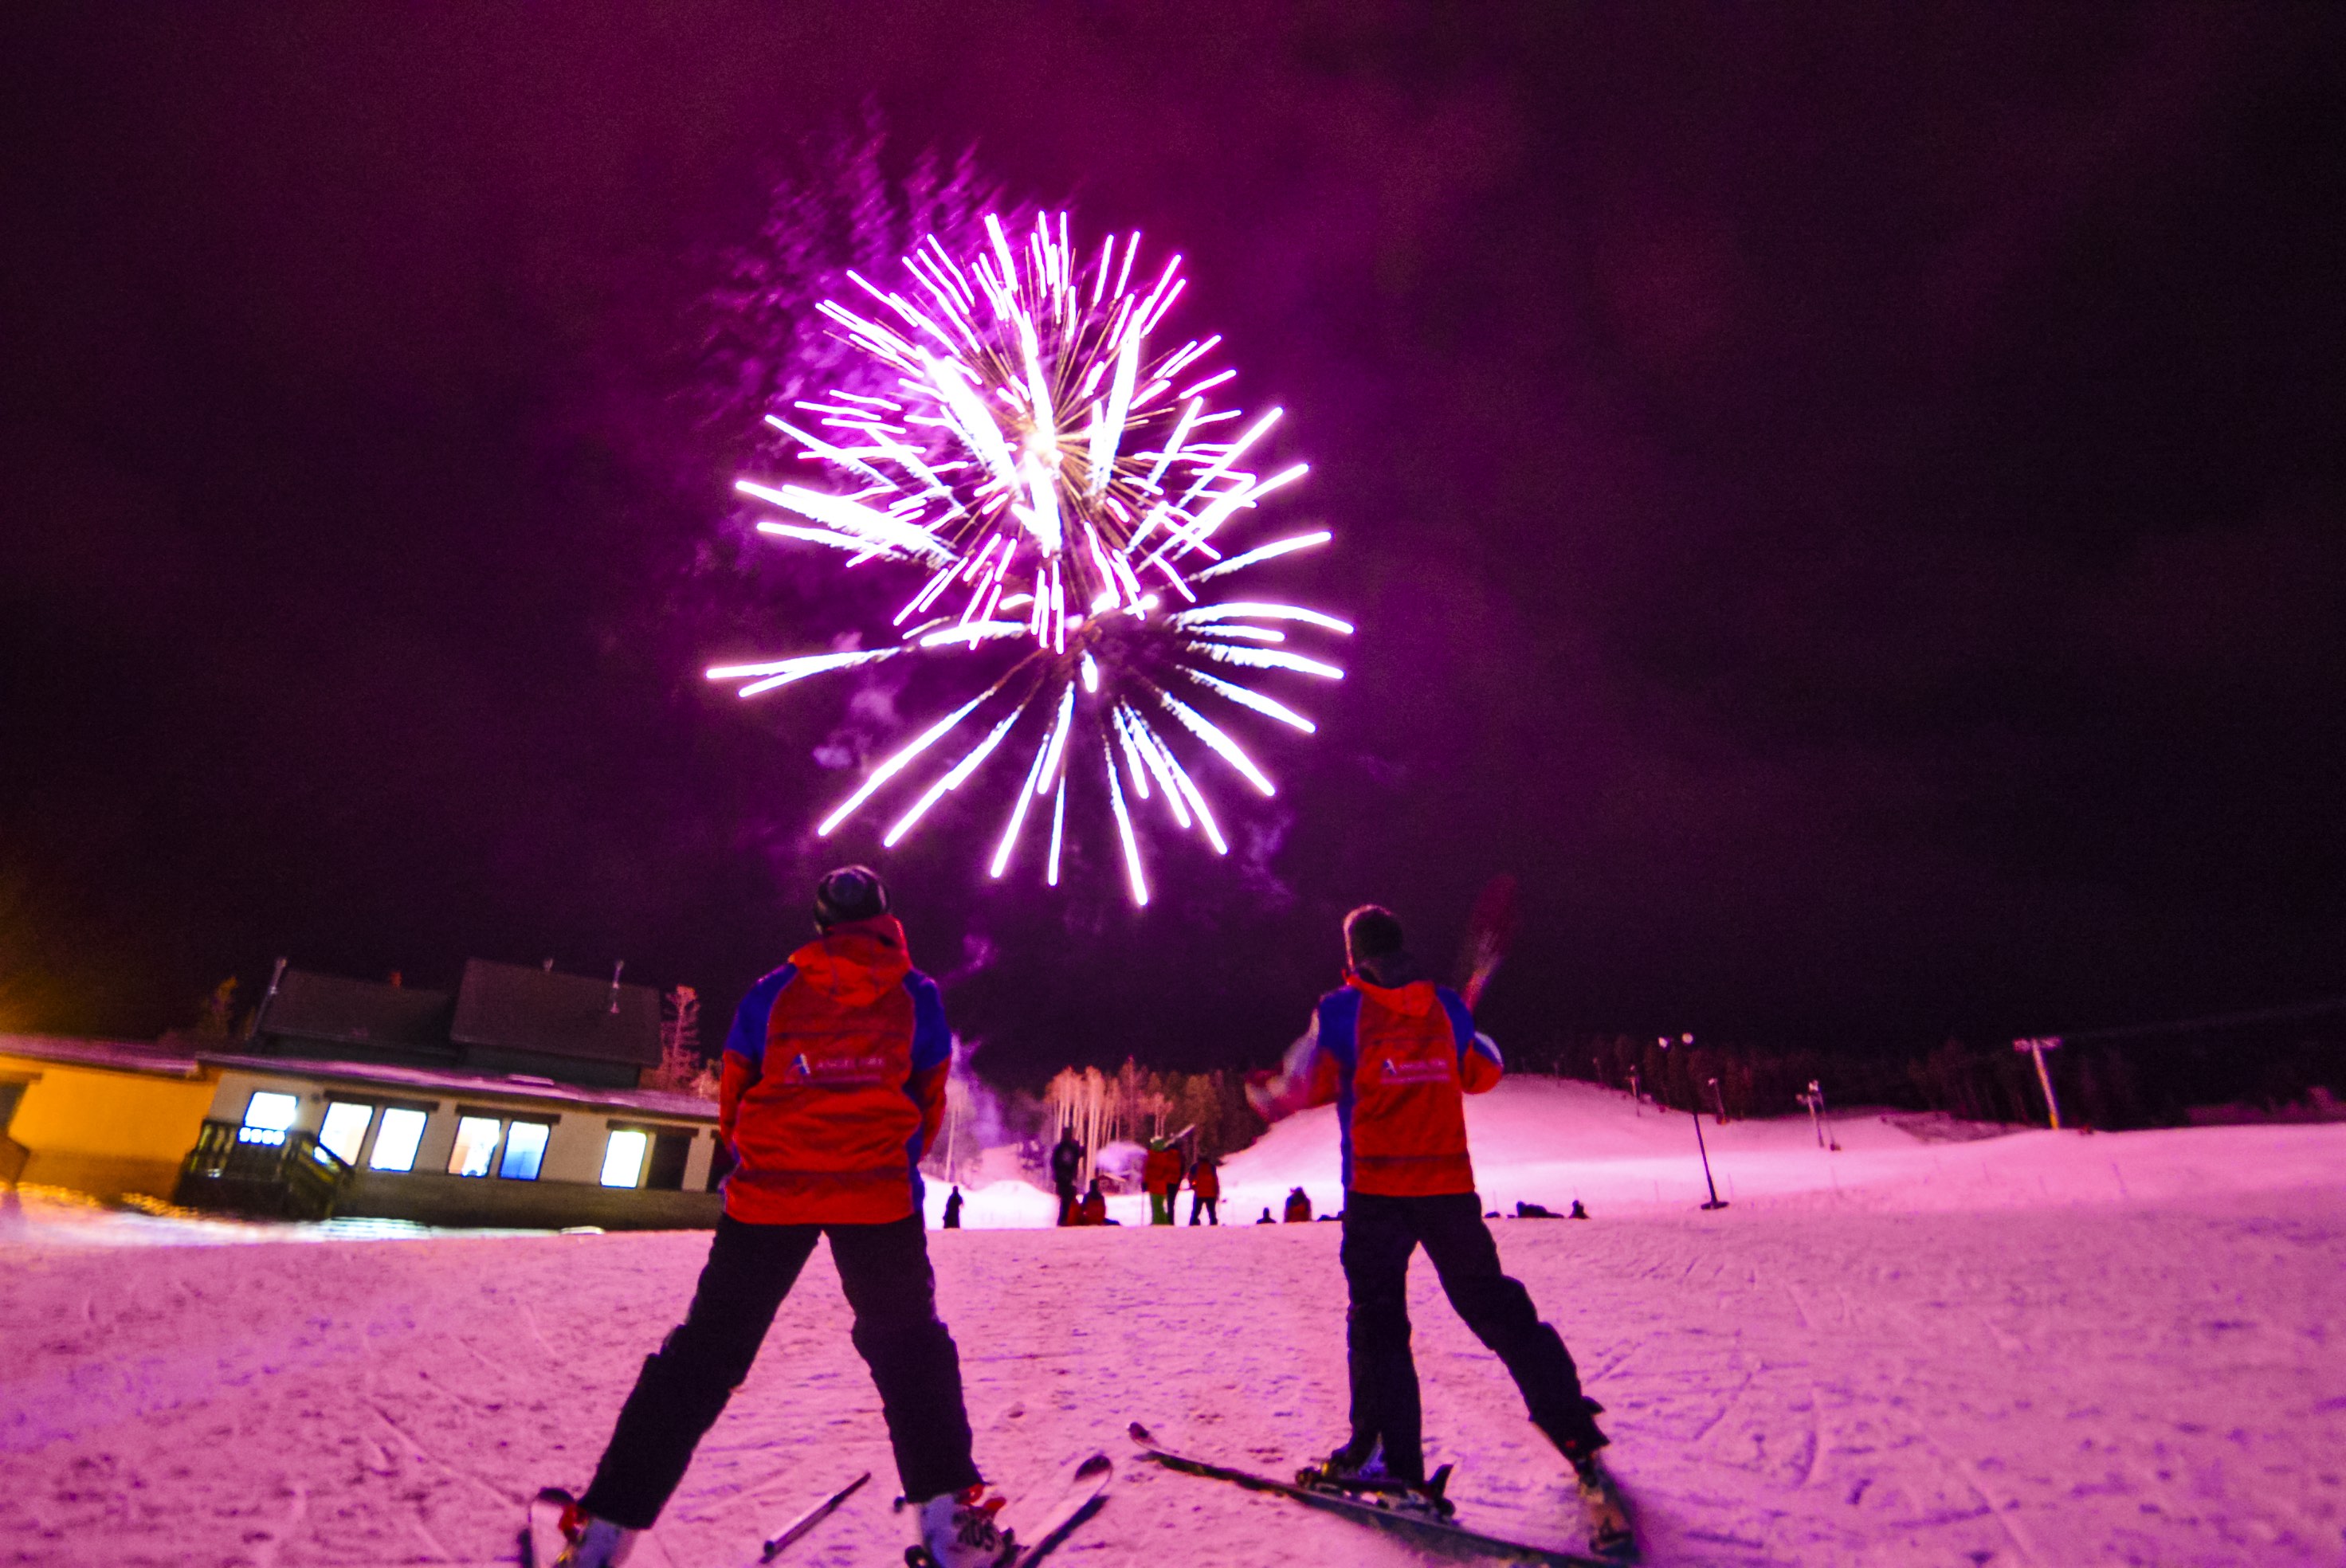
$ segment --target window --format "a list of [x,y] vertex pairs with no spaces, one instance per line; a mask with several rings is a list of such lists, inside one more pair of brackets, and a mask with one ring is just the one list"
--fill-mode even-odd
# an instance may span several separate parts
[[646,1188],[658,1190],[681,1190],[694,1135],[690,1131],[660,1131],[654,1136],[646,1183]]
[[429,1115],[422,1110],[387,1107],[382,1113],[369,1166],[373,1170],[412,1172]]
[[503,1179],[536,1180],[551,1128],[546,1124],[520,1121],[511,1123],[497,1174]]
[[639,1180],[649,1138],[640,1130],[617,1130],[610,1134],[599,1182],[606,1187],[635,1187]]
[[256,1092],[250,1096],[239,1135],[239,1142],[276,1145],[283,1144],[286,1132],[291,1128],[298,1115],[299,1099],[295,1095],[271,1092]]
[[366,1104],[335,1101],[330,1103],[319,1134],[319,1143],[347,1164],[356,1166],[374,1107]]
[[501,1136],[503,1125],[497,1118],[464,1115],[459,1119],[455,1141],[447,1168],[450,1174],[464,1176],[484,1176],[488,1175]]

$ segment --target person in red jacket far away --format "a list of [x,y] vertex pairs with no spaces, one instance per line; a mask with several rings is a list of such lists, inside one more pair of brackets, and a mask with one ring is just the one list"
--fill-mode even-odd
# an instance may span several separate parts
[[646,1361],[586,1493],[564,1512],[559,1568],[609,1568],[623,1562],[678,1486],[697,1445],[747,1374],[776,1312],[821,1237],[826,1237],[854,1320],[851,1338],[873,1374],[905,1497],[917,1508],[922,1548],[939,1568],[1005,1563],[1012,1553],[974,1462],[956,1346],[936,1313],[923,1227],[918,1160],[942,1123],[952,1043],[937,984],[911,966],[905,936],[876,872],[850,865],[822,878],[814,901],[818,938],[756,984],[739,1009],[723,1054],[719,1135],[739,1161],[724,1180],[724,1209],[686,1319]]
[[1219,1227],[1218,1207],[1220,1191],[1217,1162],[1210,1156],[1201,1155],[1190,1172],[1190,1186],[1193,1196],[1188,1222],[1191,1227],[1198,1226],[1201,1213],[1209,1225]]
[[1344,1194],[1340,1255],[1349,1291],[1350,1439],[1323,1462],[1303,1472],[1305,1484],[1392,1492],[1404,1504],[1438,1507],[1441,1482],[1427,1488],[1422,1445],[1422,1415],[1406,1303],[1407,1266],[1417,1247],[1423,1246],[1454,1308],[1515,1378],[1533,1420],[1572,1465],[1596,1550],[1618,1554],[1634,1549],[1628,1517],[1596,1454],[1608,1442],[1593,1420],[1601,1408],[1583,1394],[1573,1359],[1519,1282],[1504,1274],[1477,1198],[1467,1144],[1463,1096],[1495,1087],[1504,1071],[1497,1047],[1479,1032],[1459,994],[1423,977],[1406,948],[1400,921],[1387,910],[1372,904],[1352,911],[1343,922],[1348,962],[1345,985],[1321,999],[1281,1081],[1256,1098],[1268,1116],[1333,1102],[1340,1124]]
[[1160,1138],[1152,1141],[1144,1163],[1143,1186],[1148,1194],[1150,1207],[1150,1223],[1155,1226],[1171,1226],[1174,1222],[1174,1202],[1185,1175],[1181,1154],[1170,1142]]

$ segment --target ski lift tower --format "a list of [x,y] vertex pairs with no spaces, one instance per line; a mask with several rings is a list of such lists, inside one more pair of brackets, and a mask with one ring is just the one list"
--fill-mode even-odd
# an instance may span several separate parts
[[2049,1123],[2051,1130],[2060,1130],[2061,1126],[2056,1099],[2045,1060],[2045,1053],[2061,1046],[2062,1039],[2058,1036],[2018,1038],[2013,1043],[2015,1051],[2031,1054],[2047,1104]]

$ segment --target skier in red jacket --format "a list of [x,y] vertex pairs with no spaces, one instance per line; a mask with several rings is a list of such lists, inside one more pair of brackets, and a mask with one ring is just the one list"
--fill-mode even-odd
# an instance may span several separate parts
[[1144,1163],[1143,1186],[1148,1196],[1152,1226],[1168,1226],[1174,1223],[1174,1202],[1185,1175],[1181,1153],[1168,1140],[1153,1140]]
[[941,1125],[952,1044],[938,986],[910,965],[904,934],[875,872],[850,865],[822,878],[814,901],[818,939],[758,983],[740,1005],[724,1051],[719,1134],[739,1160],[724,1182],[724,1210],[686,1319],[646,1361],[586,1493],[562,1512],[559,1568],[614,1568],[651,1525],[681,1479],[695,1448],[747,1374],[778,1308],[821,1237],[826,1237],[854,1320],[852,1338],[876,1383],[905,1497],[918,1508],[923,1549],[940,1568],[970,1568],[1006,1561],[1009,1550],[974,1462],[956,1347],[936,1312],[923,1227],[918,1159]]
[[1331,1102],[1338,1106],[1344,1192],[1340,1255],[1347,1283],[1352,1437],[1327,1460],[1303,1473],[1306,1482],[1350,1490],[1400,1491],[1400,1501],[1429,1504],[1422,1449],[1422,1415],[1406,1303],[1407,1264],[1423,1245],[1454,1308],[1507,1368],[1525,1400],[1530,1417],[1573,1466],[1596,1550],[1614,1554],[1633,1549],[1628,1518],[1596,1455],[1607,1441],[1592,1419],[1600,1408],[1583,1395],[1575,1364],[1555,1329],[1540,1319],[1524,1286],[1504,1273],[1475,1194],[1462,1098],[1496,1086],[1504,1068],[1495,1044],[1477,1032],[1463,998],[1421,976],[1395,916],[1379,906],[1362,906],[1346,916],[1347,983],[1321,1000],[1283,1084],[1259,1101],[1274,1115]]

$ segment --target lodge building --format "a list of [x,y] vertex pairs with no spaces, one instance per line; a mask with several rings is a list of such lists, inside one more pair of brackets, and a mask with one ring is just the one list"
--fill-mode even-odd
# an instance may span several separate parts
[[714,1137],[718,1106],[693,1095],[637,1087],[660,1056],[658,995],[652,988],[474,960],[454,993],[281,969],[245,1039],[213,1043],[172,1036],[155,1044],[0,1034],[0,1182],[46,1183],[114,1200],[134,1194],[192,1207],[286,1217],[372,1217],[467,1227],[677,1228],[713,1226],[726,1160]]

